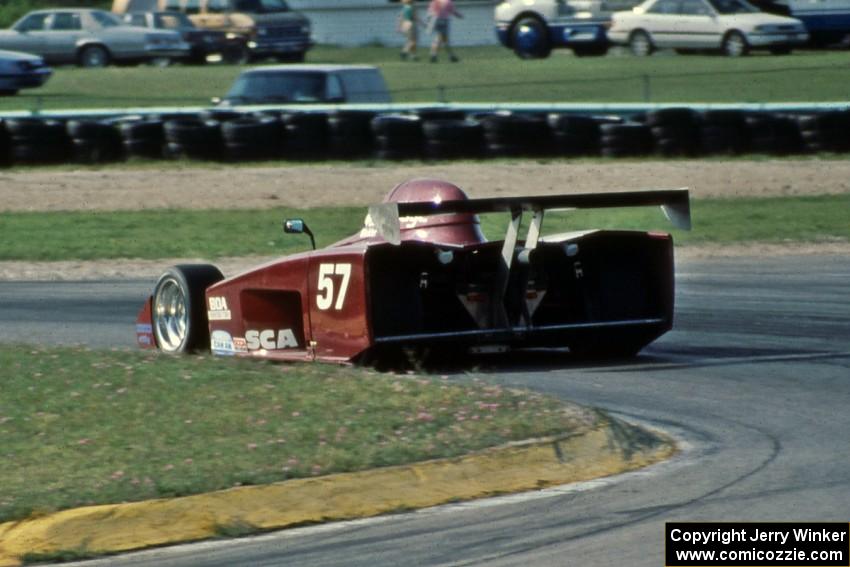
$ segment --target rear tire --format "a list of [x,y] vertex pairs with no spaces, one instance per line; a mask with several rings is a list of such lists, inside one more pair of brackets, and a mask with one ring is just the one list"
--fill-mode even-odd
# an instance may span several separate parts
[[544,23],[538,18],[529,16],[522,18],[514,24],[511,34],[511,44],[516,55],[523,59],[537,59],[549,57],[552,48],[548,35],[548,31]]
[[203,264],[179,265],[168,269],[160,278],[155,286],[152,303],[152,326],[157,345],[161,351],[172,354],[184,353],[209,348],[210,339],[205,298],[205,291],[211,285],[225,278],[215,266]]

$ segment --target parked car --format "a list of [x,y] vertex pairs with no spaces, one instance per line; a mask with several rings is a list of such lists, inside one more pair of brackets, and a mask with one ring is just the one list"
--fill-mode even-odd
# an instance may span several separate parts
[[630,9],[638,4],[640,0],[504,0],[495,7],[495,22],[497,36],[502,45],[512,49],[519,57],[528,59],[547,57],[553,48],[564,47],[571,49],[578,56],[604,55],[608,51],[609,43],[606,32],[613,11]]
[[387,103],[392,101],[382,74],[376,67],[361,65],[301,65],[271,66],[259,67],[245,71],[240,75],[223,99],[213,99],[213,102],[226,106],[261,104],[322,103]]
[[312,46],[310,21],[306,16],[290,8],[285,0],[113,0],[113,12],[120,14],[137,11],[155,11],[159,10],[178,11],[187,14],[195,25],[200,28],[225,32],[231,37],[241,39],[247,47],[250,59],[273,57],[280,61],[303,62],[306,53]]
[[41,57],[25,53],[0,50],[0,96],[8,96],[16,94],[21,88],[32,88],[41,86],[52,76],[52,70],[46,65]]
[[850,1],[846,0],[751,0],[753,4],[765,12],[792,17],[801,20],[806,27],[810,37],[810,44],[816,47],[823,47],[839,44],[848,45],[850,38]]
[[809,37],[801,20],[764,13],[744,0],[648,0],[629,12],[615,12],[608,36],[612,42],[628,45],[634,54],[640,56],[651,55],[657,48],[673,48],[681,51],[696,50],[718,50],[729,56],[744,56],[752,49],[766,49],[775,54],[787,54],[796,46],[806,43]]
[[85,67],[101,67],[113,62],[143,62],[163,58],[179,58],[188,56],[189,47],[175,31],[151,31],[125,25],[114,15],[106,11],[89,9],[56,9],[30,12],[19,20],[9,30],[0,30],[0,49],[11,49],[40,55],[51,64],[75,63]]
[[204,63],[208,60],[224,60],[229,62],[240,63],[247,59],[248,49],[244,40],[240,37],[231,36],[221,31],[205,30],[197,28],[185,13],[166,11],[164,12],[135,12],[124,14],[121,19],[125,24],[145,28],[177,31],[190,47],[190,51],[187,61],[194,63]]

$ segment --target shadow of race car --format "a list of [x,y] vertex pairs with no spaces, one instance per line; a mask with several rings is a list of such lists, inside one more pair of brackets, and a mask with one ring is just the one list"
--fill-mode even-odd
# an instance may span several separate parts
[[[382,204],[371,206],[361,232],[323,249],[294,254],[226,279],[214,265],[174,265],[161,276],[139,315],[136,327],[138,345],[171,353],[210,349],[214,354],[259,357],[280,360],[315,360],[343,363],[374,360],[399,349],[494,352],[533,347],[567,347],[574,353],[596,356],[631,356],[673,327],[674,273],[672,236],[662,232],[592,230],[543,236],[541,229],[546,210],[660,205],[676,227],[690,229],[688,190],[624,192],[471,199],[458,187],[445,181],[418,179],[396,185]],[[479,213],[509,213],[505,238],[487,242],[479,226]],[[302,218],[284,221],[285,232],[313,235]],[[526,237],[520,240],[523,214],[530,214]]]

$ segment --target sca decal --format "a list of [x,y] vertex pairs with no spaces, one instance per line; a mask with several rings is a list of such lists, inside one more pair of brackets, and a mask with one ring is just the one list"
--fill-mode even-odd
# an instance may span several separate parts
[[208,315],[208,320],[213,321],[227,321],[231,320],[231,311],[229,310],[226,298],[222,297],[209,297],[208,302],[209,306]]
[[295,336],[291,329],[282,329],[277,331],[271,330],[248,330],[245,334],[245,338],[248,350],[256,350],[260,349],[271,350],[290,348],[296,348],[299,346]]

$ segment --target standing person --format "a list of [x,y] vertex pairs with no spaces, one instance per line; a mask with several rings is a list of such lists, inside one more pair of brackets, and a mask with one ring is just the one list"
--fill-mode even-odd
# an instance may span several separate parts
[[455,8],[453,0],[431,0],[428,10],[429,18],[429,28],[434,35],[434,39],[431,46],[430,62],[434,63],[437,62],[438,53],[441,46],[445,46],[451,62],[456,62],[459,60],[452,50],[449,42],[450,20],[451,16],[463,18],[462,14]]
[[417,29],[419,22],[413,0],[401,0],[402,5],[402,9],[398,19],[398,29],[401,34],[404,35],[406,40],[401,52],[401,59],[415,61],[419,60],[416,54],[417,46]]

